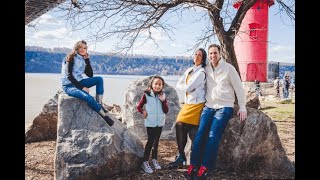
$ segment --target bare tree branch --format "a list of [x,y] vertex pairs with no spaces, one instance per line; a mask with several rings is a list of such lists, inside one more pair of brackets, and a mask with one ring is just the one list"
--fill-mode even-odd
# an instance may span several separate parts
[[257,0],[244,0],[241,5],[237,12],[237,13],[234,18],[228,31],[227,30],[228,36],[229,36],[233,39],[237,33],[241,25],[241,23],[243,19],[244,18],[247,11],[255,4]]
[[[206,18],[210,22],[203,30],[193,46],[194,49],[202,45],[206,45],[216,37],[219,41],[223,51],[223,57],[229,62],[234,65],[239,72],[233,45],[234,39],[247,12],[256,2],[262,0],[239,0],[241,5],[236,10],[233,6],[236,2],[232,0],[144,0],[79,0],[76,2],[77,6],[70,4],[60,7],[60,9],[66,12],[65,17],[73,30],[87,29],[91,32],[89,37],[93,39],[97,42],[106,40],[115,37],[120,40],[115,44],[115,51],[126,53],[136,47],[145,43],[151,41],[159,48],[157,40],[154,34],[156,32],[161,32],[161,35],[166,36],[171,40],[174,33],[174,25],[170,23],[170,17],[178,17],[182,19],[182,12],[187,11],[196,11],[200,8],[204,14],[198,19],[202,21]],[[282,0],[277,0],[281,12],[285,12],[290,18],[294,20],[294,1],[286,5]]]
[[289,4],[285,4],[282,0],[276,0],[277,2],[280,6],[280,11],[284,11],[290,19],[295,20],[295,2],[294,0],[289,2]]

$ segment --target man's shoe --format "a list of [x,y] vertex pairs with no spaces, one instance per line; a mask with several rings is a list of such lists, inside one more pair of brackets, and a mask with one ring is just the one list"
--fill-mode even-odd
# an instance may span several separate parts
[[194,178],[196,180],[205,180],[208,173],[208,169],[204,166],[201,166],[199,169],[198,173],[197,174]]
[[186,173],[186,179],[189,180],[194,180],[194,177],[197,172],[197,168],[195,166],[191,165],[190,165]]
[[179,156],[177,156],[174,162],[169,163],[169,164],[168,168],[171,169],[176,169],[182,166],[186,165],[186,159],[185,155],[180,155],[179,153]]
[[106,114],[103,118],[107,124],[111,127],[114,123],[114,121],[107,115]]

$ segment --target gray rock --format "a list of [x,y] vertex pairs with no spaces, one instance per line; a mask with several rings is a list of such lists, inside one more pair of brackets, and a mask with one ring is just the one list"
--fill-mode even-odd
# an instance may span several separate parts
[[[42,110],[35,118],[32,122],[26,125],[25,138],[25,143],[36,142],[52,140],[55,140],[57,137],[57,130],[58,108],[58,96],[61,94],[65,94],[61,88],[43,107]],[[109,110],[110,114],[114,115],[117,119],[121,120],[121,107],[118,105],[114,104],[111,106],[109,106],[104,103],[103,104],[104,108]]]
[[259,96],[256,95],[255,92],[247,92],[246,97],[246,106],[257,109],[259,108],[261,104],[260,103]]
[[[142,141],[147,139],[146,129],[144,125],[144,120],[141,114],[137,111],[136,106],[142,96],[144,91],[147,87],[148,83],[152,76],[141,80],[137,80],[131,83],[125,93],[125,104],[122,113],[122,122],[130,129],[139,136]],[[165,84],[164,90],[163,90],[166,95],[166,97],[169,107],[169,111],[166,115],[165,124],[162,130],[161,139],[175,140],[175,132],[171,131],[171,130],[175,124],[176,118],[180,110],[179,98],[176,91],[171,85]]]
[[294,175],[295,169],[288,158],[282,145],[278,134],[276,124],[266,115],[261,111],[253,108],[247,107],[248,113],[248,117],[244,122],[240,122],[239,117],[235,115],[239,108],[236,105],[234,113],[234,116],[229,122],[221,140],[218,155],[217,168],[226,170],[247,171],[251,172],[260,170],[276,172],[282,174]]
[[25,143],[44,141],[51,140],[55,140],[56,138],[57,124],[57,109],[58,105],[57,103],[59,94],[63,93],[63,91],[62,90],[58,90],[54,97],[49,100],[44,106],[42,110],[31,123],[26,125],[27,127],[25,133]]
[[142,142],[118,120],[113,116],[109,114],[109,115],[115,122],[113,126],[109,127],[101,117],[97,113],[87,106],[86,102],[80,100],[63,94],[59,95],[58,108],[57,142],[55,156],[55,179],[60,180],[73,179],[71,180],[86,179],[104,179],[123,172],[130,172],[139,168],[141,164],[144,150]]
[[[236,114],[238,107],[236,104],[234,111],[234,115],[232,119],[230,119],[220,142],[217,161],[217,169],[226,171],[249,172],[261,172],[259,171],[278,173],[283,177],[284,174],[290,177],[294,176],[295,171],[294,167],[288,158],[282,145],[279,137],[275,123],[266,115],[261,111],[253,108],[247,107],[248,113],[248,117],[244,122],[240,122],[239,118]],[[188,138],[187,144],[185,148],[185,152],[187,159],[187,164],[190,164],[191,146],[191,140]]]

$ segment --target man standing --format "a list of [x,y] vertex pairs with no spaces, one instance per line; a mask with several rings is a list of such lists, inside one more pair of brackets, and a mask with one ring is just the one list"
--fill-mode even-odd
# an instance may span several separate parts
[[288,98],[289,94],[290,80],[289,76],[287,75],[286,74],[284,81],[283,92],[283,96],[284,98]]
[[274,82],[274,84],[276,91],[276,97],[279,98],[280,98],[280,80],[278,76]]
[[235,100],[235,92],[238,100],[239,110],[236,114],[240,116],[240,121],[244,121],[247,116],[247,111],[245,105],[245,95],[243,86],[240,77],[234,67],[225,61],[221,56],[221,50],[220,46],[216,44],[211,44],[208,49],[210,63],[207,64],[205,68],[207,75],[206,102],[201,115],[198,132],[195,137],[191,157],[190,165],[187,172],[187,178],[191,179],[195,178],[200,179],[204,179],[208,171],[215,169],[216,162],[220,140],[229,120],[233,117],[234,104]]

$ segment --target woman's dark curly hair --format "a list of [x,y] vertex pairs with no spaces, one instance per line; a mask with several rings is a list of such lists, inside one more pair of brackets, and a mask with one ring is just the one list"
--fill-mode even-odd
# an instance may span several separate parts
[[[202,67],[205,67],[206,65],[207,54],[205,50],[202,48],[200,48],[196,51],[200,50],[202,53],[202,59],[201,63]],[[195,64],[194,61],[193,64]]]

